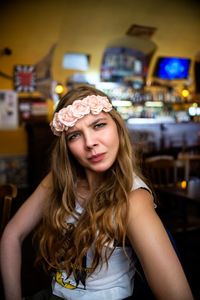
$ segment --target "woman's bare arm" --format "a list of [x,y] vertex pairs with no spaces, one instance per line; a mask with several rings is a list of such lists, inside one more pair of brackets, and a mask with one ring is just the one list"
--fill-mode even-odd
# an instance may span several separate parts
[[29,197],[19,209],[15,215],[7,225],[2,236],[1,240],[0,257],[1,267],[1,271],[3,282],[6,300],[21,300],[22,295],[21,294],[21,246],[24,239],[34,228],[38,224],[42,217],[43,210],[45,202],[48,201],[51,190],[51,175],[49,174],[40,184],[30,197]]
[[179,260],[163,225],[155,211],[152,196],[147,190],[139,189],[132,192],[130,196],[128,215],[128,236],[135,251],[141,263],[147,280],[152,291],[157,299],[162,300],[194,300],[188,283]]

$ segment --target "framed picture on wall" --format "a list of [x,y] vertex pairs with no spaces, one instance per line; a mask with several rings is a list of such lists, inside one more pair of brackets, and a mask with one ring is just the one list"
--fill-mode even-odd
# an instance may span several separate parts
[[20,92],[34,92],[36,88],[36,79],[35,66],[33,65],[16,65],[14,68],[14,87],[15,91]]

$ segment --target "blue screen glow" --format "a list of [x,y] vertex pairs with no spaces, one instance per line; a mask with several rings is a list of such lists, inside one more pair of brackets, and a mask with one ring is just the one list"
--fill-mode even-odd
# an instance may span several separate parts
[[158,59],[156,67],[154,74],[154,76],[160,78],[160,79],[171,80],[182,79],[186,79],[188,78],[190,63],[190,59],[186,58],[165,57],[164,57],[162,57]]

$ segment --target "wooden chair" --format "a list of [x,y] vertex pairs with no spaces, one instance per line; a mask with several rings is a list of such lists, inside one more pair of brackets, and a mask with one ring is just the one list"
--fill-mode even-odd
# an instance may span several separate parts
[[164,186],[170,186],[174,184],[177,180],[177,168],[176,161],[173,156],[167,155],[162,155],[158,156],[155,156],[147,158],[146,159],[144,163],[144,172],[145,174],[149,179],[154,187],[156,188]]
[[179,208],[180,204],[172,198],[166,197],[165,193],[162,192],[162,188],[168,188],[172,186],[177,183],[178,179],[177,180],[178,171],[177,167],[177,163],[173,156],[167,155],[156,155],[158,156],[153,156],[146,159],[144,163],[144,173],[151,183],[159,203],[157,210],[162,220],[167,228],[173,229],[173,231],[177,231],[177,227],[183,227],[184,221],[183,207]]
[[194,214],[192,209],[189,208],[188,202],[184,201],[178,196],[170,197],[166,192],[166,187],[169,188],[175,185],[180,182],[187,181],[188,177],[188,169],[185,160],[176,159],[172,156],[164,155],[156,156],[150,157],[145,160],[144,167],[144,172],[147,177],[151,182],[154,189],[159,202],[158,209],[161,218],[169,229],[173,232],[184,232],[193,230],[200,227],[200,219]]
[[13,199],[14,198],[17,196],[17,189],[16,185],[12,184],[2,184],[4,185],[0,185],[0,201],[1,213],[0,232],[0,237],[6,225],[10,218],[11,211],[11,207]]
[[186,168],[186,180],[189,180],[191,176],[198,177],[199,177],[200,163],[200,154],[198,153],[191,153],[183,152],[178,154],[178,160],[185,164]]

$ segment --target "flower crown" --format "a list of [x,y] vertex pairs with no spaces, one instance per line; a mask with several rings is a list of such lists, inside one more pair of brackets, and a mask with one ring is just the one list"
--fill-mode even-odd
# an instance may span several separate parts
[[107,97],[105,97],[97,95],[92,95],[80,100],[76,100],[70,105],[61,109],[60,111],[55,113],[52,121],[50,125],[52,131],[55,135],[59,136],[61,135],[63,131],[67,131],[69,127],[73,127],[77,121],[78,120],[91,113],[91,114],[96,115],[103,111],[108,112],[112,110],[112,105],[109,101]]

